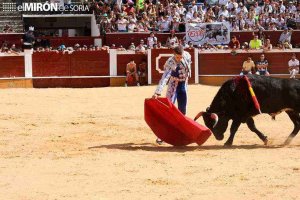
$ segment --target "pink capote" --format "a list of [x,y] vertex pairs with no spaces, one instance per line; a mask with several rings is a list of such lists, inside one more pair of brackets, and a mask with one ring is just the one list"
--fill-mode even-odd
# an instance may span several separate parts
[[177,109],[175,105],[170,102],[167,98],[159,98],[157,99],[145,99],[144,108],[144,117],[146,122],[152,130],[156,136],[165,142],[172,145],[177,146],[184,146],[195,142],[199,145],[203,144],[206,140],[210,137],[211,133],[210,129],[206,128],[207,127],[201,125],[189,118],[185,116]]

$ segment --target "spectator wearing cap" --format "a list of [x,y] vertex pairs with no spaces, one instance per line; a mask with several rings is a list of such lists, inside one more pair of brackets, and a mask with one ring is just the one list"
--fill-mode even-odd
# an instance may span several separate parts
[[263,53],[260,57],[260,59],[261,60],[257,61],[256,66],[257,69],[256,74],[259,75],[263,75],[268,76],[270,75],[268,71],[268,62],[266,58],[265,60],[265,56]]
[[288,69],[290,73],[290,78],[294,78],[297,76],[295,75],[299,73],[299,61],[296,57],[296,55],[297,54],[293,53],[291,60],[288,61],[288,67],[289,67]]
[[286,27],[285,27],[283,32],[281,34],[278,42],[284,44],[282,43],[288,42],[290,45],[291,41],[291,38],[293,30],[294,29],[290,29],[290,32],[289,29]]
[[232,36],[231,40],[228,45],[229,49],[233,50],[240,49],[240,43],[237,39],[236,36]]
[[259,38],[258,40],[258,35],[255,34],[253,40],[251,40],[249,44],[251,50],[252,49],[260,49],[262,46],[262,42]]
[[120,32],[125,32],[127,31],[127,27],[128,21],[125,19],[123,13],[121,16],[120,14],[120,19],[116,21],[119,33]]
[[[287,9],[289,13],[297,13],[297,9],[293,2],[294,1],[289,1],[288,4],[288,8]],[[299,3],[298,5],[300,5]]]

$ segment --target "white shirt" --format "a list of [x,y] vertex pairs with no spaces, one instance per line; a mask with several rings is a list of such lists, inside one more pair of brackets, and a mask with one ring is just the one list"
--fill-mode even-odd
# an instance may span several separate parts
[[117,22],[118,30],[121,31],[126,31],[127,23],[128,21],[127,20],[123,18],[124,19],[119,19]]
[[147,38],[149,47],[152,48],[153,48],[154,43],[157,42],[157,38],[155,36],[153,37],[149,37]]
[[280,13],[284,13],[286,9],[287,8],[283,5],[281,5],[280,8]]
[[170,21],[166,20],[162,20],[161,23],[162,31],[169,31],[170,29]]
[[222,5],[223,5],[227,6],[229,1],[230,0],[219,0],[219,4]]
[[289,59],[288,66],[291,67],[295,67],[299,66],[299,60],[295,59],[293,62],[292,58],[290,61]]
[[198,11],[198,9],[197,5],[194,5],[192,8],[193,13]]
[[229,14],[228,10],[220,10],[218,14],[219,18],[222,14],[224,17],[229,17]]
[[289,13],[296,13],[297,12],[297,8],[293,5],[288,7]]
[[254,18],[252,19],[246,19],[246,23],[250,25],[248,26],[253,26],[255,23],[255,19]]
[[262,10],[263,9],[259,6],[258,6],[254,8],[256,15],[260,15]]
[[233,8],[237,8],[238,7],[238,3],[234,2],[231,2],[229,3],[227,8],[230,10]]

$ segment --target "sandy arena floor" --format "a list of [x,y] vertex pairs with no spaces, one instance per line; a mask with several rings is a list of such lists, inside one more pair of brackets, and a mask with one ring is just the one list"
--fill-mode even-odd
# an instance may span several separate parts
[[[281,146],[293,128],[286,114],[280,114],[274,122],[268,115],[262,115],[255,118],[258,128],[266,134],[272,142],[269,146],[264,146],[257,136],[242,124],[237,134],[232,148],[224,148],[223,144],[229,135],[227,130],[224,141],[217,141],[212,135],[203,146],[190,145],[186,147],[176,148],[166,144],[158,147],[155,143],[155,137],[143,119],[143,108],[144,98],[152,96],[155,86],[144,87],[80,89],[13,89],[1,90],[0,115],[0,199],[7,200],[55,200],[74,199],[78,200],[127,199],[176,199],[180,200],[197,199],[212,199],[217,200],[248,199],[276,199],[295,200],[300,198],[300,134],[295,138],[290,146]],[[193,117],[201,110],[205,109],[210,103],[217,91],[218,87],[196,85],[189,87],[189,97],[188,116]]]

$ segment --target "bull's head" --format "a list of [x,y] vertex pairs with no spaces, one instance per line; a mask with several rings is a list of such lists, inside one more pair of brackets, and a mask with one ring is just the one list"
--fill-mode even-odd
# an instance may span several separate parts
[[214,135],[217,140],[222,140],[224,137],[224,132],[227,130],[229,118],[227,117],[226,117],[225,113],[217,113],[219,114],[209,112],[209,107],[206,112],[202,111],[198,113],[196,117],[194,119],[195,121],[200,117],[202,116],[204,120],[205,125],[212,131]]

